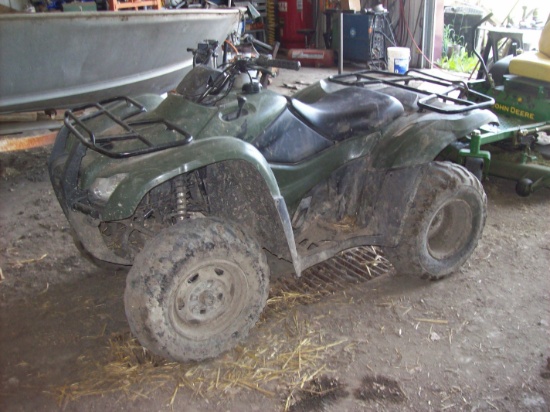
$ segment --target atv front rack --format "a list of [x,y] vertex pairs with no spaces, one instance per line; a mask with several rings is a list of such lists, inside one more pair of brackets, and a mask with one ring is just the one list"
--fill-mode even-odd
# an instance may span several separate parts
[[[362,87],[377,84],[382,84],[399,88],[426,95],[427,96],[418,100],[417,104],[421,110],[428,110],[443,114],[450,114],[463,113],[476,109],[489,108],[496,102],[490,97],[470,89],[464,81],[453,81],[412,69],[405,74],[395,74],[384,71],[372,70],[367,70],[337,75],[330,76],[328,81],[344,85]],[[420,85],[411,87],[410,82],[420,82],[432,85],[432,89],[436,86],[442,86],[446,88],[440,92],[436,92],[421,88]],[[451,96],[451,93],[458,93],[458,97]]]
[[[163,150],[184,145],[190,143],[193,138],[190,134],[181,128],[163,119],[145,119],[130,121],[126,120],[136,115],[147,111],[143,105],[130,97],[119,97],[65,111],[64,125],[87,147],[110,158],[125,158],[152,153]],[[154,143],[134,128],[137,127],[156,127],[161,128],[160,132],[168,131],[178,133],[182,138],[171,139],[167,142],[161,143]],[[99,118],[101,116],[105,116],[111,121],[113,126],[117,125],[124,130],[120,133],[98,136],[87,124],[90,120]],[[120,145],[116,146],[112,143],[128,141],[137,142],[136,147],[131,149],[125,149]],[[91,108],[98,109],[92,113],[81,117],[76,116],[74,111],[82,111]],[[116,103],[127,103],[122,108]],[[115,108],[119,113],[115,115]]]

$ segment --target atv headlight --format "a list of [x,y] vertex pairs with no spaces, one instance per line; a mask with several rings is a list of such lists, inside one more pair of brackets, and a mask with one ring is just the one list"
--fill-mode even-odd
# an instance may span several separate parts
[[89,200],[93,203],[102,205],[106,204],[108,200],[114,191],[117,187],[128,175],[127,173],[119,173],[121,174],[116,174],[107,178],[97,178],[92,184],[89,189]]

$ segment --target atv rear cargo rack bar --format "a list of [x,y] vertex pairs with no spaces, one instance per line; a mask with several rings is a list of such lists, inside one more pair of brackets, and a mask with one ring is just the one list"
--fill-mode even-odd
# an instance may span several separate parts
[[[65,111],[64,125],[87,147],[110,158],[125,158],[152,153],[163,150],[191,143],[193,136],[181,128],[163,119],[147,119],[128,121],[130,117],[147,111],[143,105],[128,96],[115,98]],[[177,133],[183,137],[165,143],[155,144],[135,130],[135,126],[154,126],[160,124],[165,130]],[[107,135],[98,137],[85,123],[101,116],[106,116],[115,124],[123,129],[122,133]],[[112,150],[113,142],[134,141],[139,142],[139,146],[134,149],[123,151]],[[127,110],[122,110],[121,114],[117,115],[113,112],[115,107],[107,108],[106,105],[125,102]],[[91,114],[80,117],[76,116],[74,111],[82,111],[91,108],[98,109]]]
[[[376,84],[382,84],[399,88],[426,95],[417,102],[419,108],[443,114],[451,114],[462,113],[477,109],[490,108],[495,102],[492,98],[468,88],[467,84],[462,81],[453,81],[412,69],[405,74],[396,74],[384,71],[372,70],[366,70],[343,74],[330,76],[329,81],[343,85],[356,86],[361,87]],[[408,85],[412,81],[426,82],[434,85],[448,87],[443,92],[437,93]],[[459,97],[453,97],[449,94],[459,91]],[[436,105],[435,103],[440,101],[453,104],[444,104]]]

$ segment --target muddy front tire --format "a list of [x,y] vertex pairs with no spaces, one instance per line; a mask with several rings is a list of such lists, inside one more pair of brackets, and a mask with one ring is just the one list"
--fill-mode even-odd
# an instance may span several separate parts
[[440,279],[458,270],[472,254],[482,234],[486,219],[486,195],[478,179],[464,168],[450,162],[432,162],[428,166],[423,175],[409,213],[405,220],[400,242],[397,247],[383,249],[398,274],[412,275],[431,280]]
[[141,344],[156,354],[176,361],[199,360],[214,357],[232,348],[248,335],[249,330],[257,321],[266,303],[269,284],[269,271],[264,253],[256,241],[233,224],[216,219],[205,218],[186,221],[166,229],[146,244],[128,275],[125,293],[125,310],[132,331]]

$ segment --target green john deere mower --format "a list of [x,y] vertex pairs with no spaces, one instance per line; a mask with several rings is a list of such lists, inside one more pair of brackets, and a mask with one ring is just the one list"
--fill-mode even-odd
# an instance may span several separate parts
[[499,124],[490,124],[482,127],[468,138],[454,145],[455,152],[458,162],[463,164],[479,177],[487,174],[517,181],[516,192],[521,196],[527,196],[536,190],[543,187],[550,188],[550,102],[550,22],[546,23],[540,38],[538,51],[527,52],[503,59],[500,63],[500,70],[484,68],[485,78],[469,83],[470,88],[492,97],[496,102],[491,110],[498,115]]

